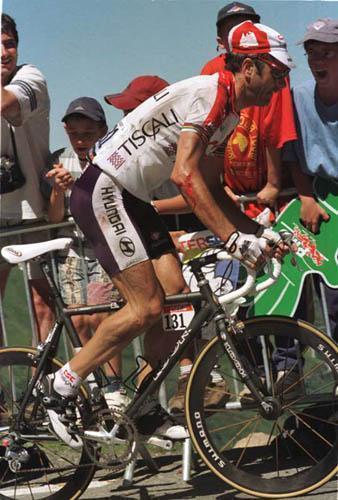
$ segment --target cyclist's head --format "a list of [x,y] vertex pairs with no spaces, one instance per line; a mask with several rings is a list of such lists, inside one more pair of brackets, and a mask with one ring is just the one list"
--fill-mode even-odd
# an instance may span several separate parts
[[273,93],[283,88],[286,84],[285,80],[290,70],[294,65],[288,52],[285,40],[283,36],[271,28],[261,24],[255,24],[250,21],[246,21],[232,28],[229,34],[229,46],[230,52],[227,57],[227,69],[234,73],[240,85],[247,106],[254,105],[262,106],[267,105],[270,101]]

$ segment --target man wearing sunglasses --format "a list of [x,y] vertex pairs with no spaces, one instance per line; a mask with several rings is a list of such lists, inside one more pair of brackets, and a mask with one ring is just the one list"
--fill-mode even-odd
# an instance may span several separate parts
[[[284,87],[274,93],[268,105],[263,107],[253,106],[240,110],[240,121],[229,139],[225,150],[224,163],[225,183],[228,194],[236,201],[239,195],[243,195],[253,192],[257,192],[257,201],[245,203],[245,213],[250,217],[257,217],[266,207],[275,208],[278,196],[280,192],[282,175],[280,153],[283,146],[286,142],[296,139],[296,134],[289,81],[286,77]],[[249,5],[238,2],[232,2],[219,10],[216,23],[217,31],[217,50],[222,50],[220,54],[205,64],[200,74],[212,74],[219,71],[223,71],[227,64],[229,51],[228,35],[232,28],[247,20],[256,23],[260,23],[260,15]],[[276,67],[273,73],[277,79],[284,74]],[[282,199],[278,204],[279,209],[285,201]]]
[[[64,426],[62,432],[53,427],[62,439],[68,434],[67,422],[71,423],[76,417],[68,404],[76,395],[82,380],[90,373],[124,348],[133,338],[154,325],[160,320],[164,298],[162,281],[167,267],[172,266],[172,280],[182,280],[181,268],[172,242],[159,216],[150,203],[153,190],[170,178],[177,186],[192,210],[205,225],[225,242],[225,247],[232,255],[252,268],[259,268],[268,256],[282,257],[286,250],[278,233],[266,229],[244,215],[225,193],[221,179],[223,168],[224,144],[237,123],[240,109],[253,105],[266,105],[274,93],[285,85],[283,78],[273,78],[272,70],[286,71],[294,66],[282,35],[266,26],[245,22],[233,29],[228,37],[233,54],[233,73],[226,71],[209,76],[199,76],[178,82],[165,88],[144,102],[120,121],[115,128],[97,143],[90,154],[91,161],[72,189],[71,212],[93,249],[96,256],[126,301],[126,305],[101,323],[92,338],[74,358],[46,381],[44,403],[61,417],[58,422]],[[147,409],[148,434],[154,433],[150,427],[151,415]],[[157,417],[152,423],[155,430],[161,424]],[[264,56],[266,60],[260,62],[256,56]]]

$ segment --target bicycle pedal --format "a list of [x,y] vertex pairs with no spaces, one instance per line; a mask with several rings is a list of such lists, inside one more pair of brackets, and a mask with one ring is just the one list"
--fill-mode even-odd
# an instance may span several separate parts
[[146,443],[164,449],[168,451],[172,449],[173,447],[173,442],[170,440],[166,439],[162,439],[155,436],[151,436],[151,437],[147,439]]

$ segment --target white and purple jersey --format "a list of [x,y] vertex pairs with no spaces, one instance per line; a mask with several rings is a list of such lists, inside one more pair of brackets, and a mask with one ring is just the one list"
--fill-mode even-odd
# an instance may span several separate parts
[[210,156],[223,154],[225,142],[239,121],[239,117],[234,108],[234,78],[231,72],[221,72],[216,74],[193,77],[174,84],[164,89],[143,103],[119,122],[116,128],[96,144],[92,156],[92,162],[132,194],[143,201],[150,201],[152,191],[165,182],[170,176],[174,165],[179,137],[181,133],[188,131],[197,133],[206,146],[206,155]]

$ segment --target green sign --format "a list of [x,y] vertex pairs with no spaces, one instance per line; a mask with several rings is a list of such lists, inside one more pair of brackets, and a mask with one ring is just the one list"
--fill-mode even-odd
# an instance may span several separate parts
[[[305,228],[300,221],[300,203],[298,199],[292,200],[278,218],[274,230],[287,230],[292,232],[298,248],[296,256],[289,255],[285,257],[280,278],[274,285],[256,295],[251,304],[248,312],[249,316],[276,314],[287,316],[292,316],[296,310],[300,297],[305,276],[311,273],[317,273],[321,275],[327,285],[338,289],[338,182],[317,178],[314,183],[314,189],[319,203],[330,216],[330,221],[320,223],[320,234],[314,234]],[[261,282],[267,279],[265,274],[256,281]]]

